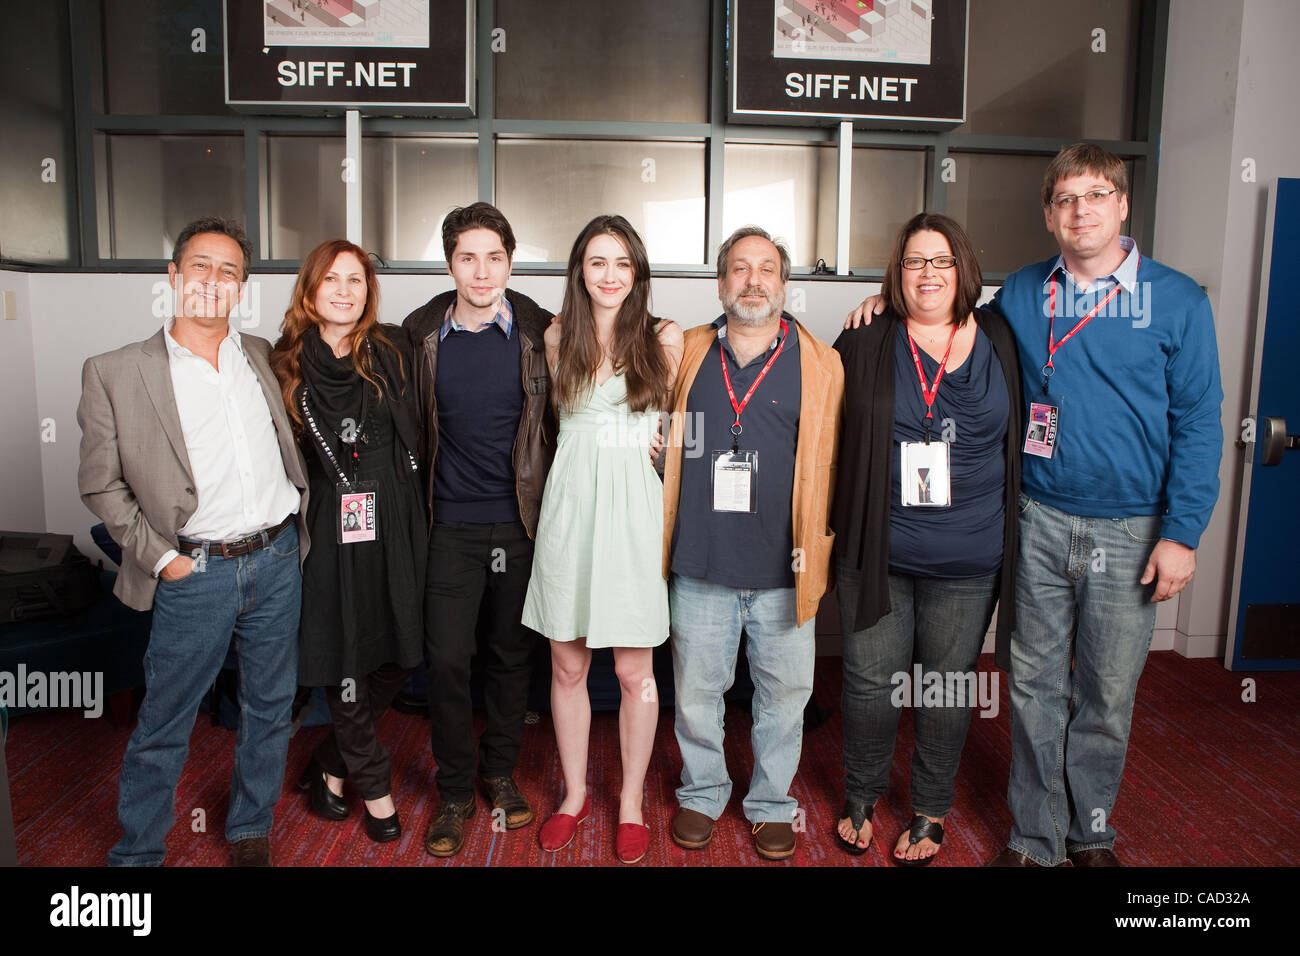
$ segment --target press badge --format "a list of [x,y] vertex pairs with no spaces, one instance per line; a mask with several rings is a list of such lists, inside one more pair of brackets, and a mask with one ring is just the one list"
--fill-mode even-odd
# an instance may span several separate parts
[[712,452],[712,508],[713,512],[756,513],[757,508],[756,489],[756,478],[758,454],[756,450],[725,450]]
[[949,460],[949,446],[946,441],[927,442],[900,442],[900,472],[901,502],[904,507],[949,507],[951,503]]
[[1048,459],[1052,458],[1057,440],[1059,425],[1059,407],[1041,403],[1031,403],[1023,452]]
[[339,493],[339,506],[337,520],[339,544],[349,544],[376,540],[377,535],[376,510],[377,484],[371,480],[362,482],[340,483],[336,486]]

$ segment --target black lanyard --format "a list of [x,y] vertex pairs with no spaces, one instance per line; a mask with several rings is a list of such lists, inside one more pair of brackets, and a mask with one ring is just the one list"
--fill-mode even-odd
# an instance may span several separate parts
[[341,434],[337,435],[343,444],[352,446],[349,458],[352,474],[351,478],[345,475],[339,462],[332,449],[324,438],[311,412],[308,399],[309,388],[304,380],[300,397],[300,403],[307,425],[338,474],[340,482],[348,484],[355,482],[357,465],[359,458],[359,445],[363,440],[363,432],[367,419],[367,404],[368,390],[363,380],[362,414],[352,442],[346,441]]

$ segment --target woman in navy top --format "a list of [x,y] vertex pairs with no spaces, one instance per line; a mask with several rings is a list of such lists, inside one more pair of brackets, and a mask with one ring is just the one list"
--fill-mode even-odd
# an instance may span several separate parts
[[846,853],[861,854],[871,844],[873,807],[887,786],[901,706],[914,706],[915,742],[912,767],[912,822],[890,853],[898,865],[927,865],[938,851],[973,705],[989,703],[990,683],[977,680],[976,662],[995,607],[1001,598],[998,635],[1009,634],[1013,619],[1012,573],[1015,557],[1021,404],[1017,353],[1012,333],[1002,317],[974,307],[981,293],[981,272],[969,239],[955,221],[943,215],[919,214],[898,235],[880,293],[889,308],[871,324],[844,331],[835,344],[845,366],[845,404],[832,526],[836,532],[837,588],[843,635],[843,695],[846,801],[836,834]]

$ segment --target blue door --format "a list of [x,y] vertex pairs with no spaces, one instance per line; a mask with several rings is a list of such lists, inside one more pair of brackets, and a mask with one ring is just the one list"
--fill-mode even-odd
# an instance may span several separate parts
[[1280,179],[1272,192],[1261,277],[1262,320],[1256,334],[1256,377],[1252,395],[1255,439],[1243,478],[1243,499],[1238,536],[1239,569],[1235,578],[1225,665],[1234,670],[1300,669],[1300,440],[1300,378],[1296,365],[1300,357],[1300,305],[1295,282],[1296,263],[1300,261],[1300,179]]

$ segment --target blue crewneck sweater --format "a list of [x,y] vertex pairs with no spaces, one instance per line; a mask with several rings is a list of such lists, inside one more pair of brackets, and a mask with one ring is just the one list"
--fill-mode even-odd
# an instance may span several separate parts
[[[1042,369],[1048,358],[1049,277],[1058,264],[1057,258],[1026,267],[1009,276],[989,307],[1002,312],[1014,330],[1020,355],[1025,403],[1039,402],[1055,405],[1060,411],[1058,444],[1052,460],[1024,454],[1022,488],[1028,496],[1073,515],[1117,518],[1151,514],[1164,516],[1161,537],[1195,548],[1209,520],[1218,494],[1218,474],[1223,442],[1220,413],[1223,396],[1212,315],[1207,297],[1191,278],[1145,256],[1137,262],[1136,285],[1130,280],[1100,313],[1057,350],[1048,393],[1044,398]],[[1082,294],[1064,268],[1057,270],[1055,337],[1058,343],[1116,283],[1101,281]]]

